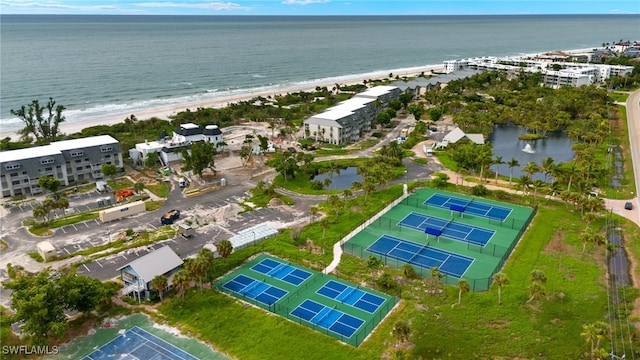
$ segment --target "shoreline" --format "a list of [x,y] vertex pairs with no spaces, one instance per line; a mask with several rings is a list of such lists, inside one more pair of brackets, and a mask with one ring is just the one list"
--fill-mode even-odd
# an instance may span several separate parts
[[[125,118],[133,115],[139,120],[147,120],[154,117],[164,120],[169,120],[169,116],[188,110],[195,110],[199,108],[222,108],[241,101],[246,101],[259,96],[264,97],[282,95],[289,93],[303,91],[314,91],[317,86],[332,88],[335,84],[348,85],[359,84],[366,80],[373,80],[386,79],[391,72],[394,76],[409,77],[418,76],[422,73],[444,72],[444,64],[435,64],[371,72],[362,74],[337,76],[323,79],[311,80],[307,82],[288,85],[282,87],[266,89],[254,88],[242,93],[225,95],[215,98],[187,101],[171,104],[155,106],[140,110],[125,111],[87,118],[78,121],[64,122],[59,125],[60,132],[65,135],[69,135],[80,132],[86,128],[101,125],[109,126],[124,122]],[[561,52],[572,54],[591,51],[599,46],[594,47],[568,50],[552,50],[543,52],[523,54],[513,56],[530,57],[552,52]],[[13,141],[19,141],[18,128],[5,129],[0,126],[0,140],[9,137]]]
[[[372,80],[388,78],[389,73],[403,77],[419,76],[422,72],[426,74],[444,70],[444,65],[426,65],[415,67],[374,72],[353,76],[341,76],[348,79],[341,81],[336,81],[339,77],[332,78],[333,81],[326,79],[308,82],[308,83],[292,85],[281,88],[264,90],[251,91],[240,94],[222,96],[218,98],[180,103],[163,106],[152,107],[147,109],[116,114],[110,114],[103,117],[97,117],[81,121],[67,122],[60,123],[59,129],[62,134],[69,135],[80,132],[85,128],[100,125],[112,125],[124,122],[125,118],[134,115],[139,120],[146,120],[154,117],[164,120],[169,120],[169,116],[175,115],[188,109],[193,110],[200,108],[222,108],[237,102],[246,101],[259,96],[264,97],[282,95],[289,93],[303,91],[314,91],[317,86],[331,88],[336,84],[347,85],[361,84],[364,80]],[[0,128],[0,140],[8,137],[15,141],[19,140],[19,135],[13,130],[8,131]]]

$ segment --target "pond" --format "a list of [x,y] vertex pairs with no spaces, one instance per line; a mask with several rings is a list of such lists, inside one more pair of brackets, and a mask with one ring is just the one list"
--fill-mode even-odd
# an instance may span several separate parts
[[[512,158],[516,158],[521,166],[513,168],[513,178],[516,179],[525,173],[521,170],[530,162],[535,162],[540,166],[543,159],[550,157],[554,159],[555,164],[566,162],[574,158],[574,153],[571,148],[574,142],[567,137],[565,133],[561,132],[548,132],[546,138],[532,141],[528,140],[520,140],[519,136],[525,133],[525,130],[516,125],[510,124],[502,124],[494,126],[493,132],[489,135],[488,140],[493,146],[493,159],[501,155],[503,162],[509,162]],[[502,164],[498,168],[500,175],[509,176],[511,170],[506,164]],[[544,180],[544,173],[533,174],[532,180]],[[491,170],[495,172],[497,165],[492,165]]]
[[312,178],[312,181],[318,181],[323,182],[327,178],[332,179],[331,183],[327,189],[336,190],[341,190],[348,189],[352,187],[353,181],[362,182],[362,178],[361,175],[357,174],[357,167],[347,167],[345,168],[341,168],[339,173],[333,173],[333,175],[329,172],[319,174]]

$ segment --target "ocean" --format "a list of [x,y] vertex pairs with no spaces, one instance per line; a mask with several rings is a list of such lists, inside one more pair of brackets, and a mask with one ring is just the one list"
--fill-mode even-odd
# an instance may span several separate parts
[[164,106],[219,98],[227,96],[315,83],[339,83],[381,71],[401,73],[403,69],[440,64],[445,60],[481,56],[502,56],[598,47],[621,40],[640,40],[640,15],[505,16],[208,16],[0,15],[0,130],[4,133],[22,128],[22,123],[9,112],[39,98],[43,104],[50,96],[68,109],[63,112],[68,122],[73,123],[119,115],[123,118],[137,111]]

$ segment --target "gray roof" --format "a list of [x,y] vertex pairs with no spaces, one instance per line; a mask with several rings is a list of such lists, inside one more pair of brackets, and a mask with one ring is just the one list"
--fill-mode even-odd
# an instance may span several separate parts
[[146,282],[150,282],[155,276],[164,274],[180,266],[185,262],[168,246],[165,246],[137,259],[122,267],[117,269],[118,272],[129,265],[138,275],[142,279]]

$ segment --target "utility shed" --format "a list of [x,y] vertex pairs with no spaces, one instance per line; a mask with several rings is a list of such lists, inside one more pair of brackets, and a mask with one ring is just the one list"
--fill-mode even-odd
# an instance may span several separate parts
[[56,255],[56,251],[54,246],[48,241],[42,241],[37,244],[37,251],[44,260],[46,262],[47,262],[53,259]]

